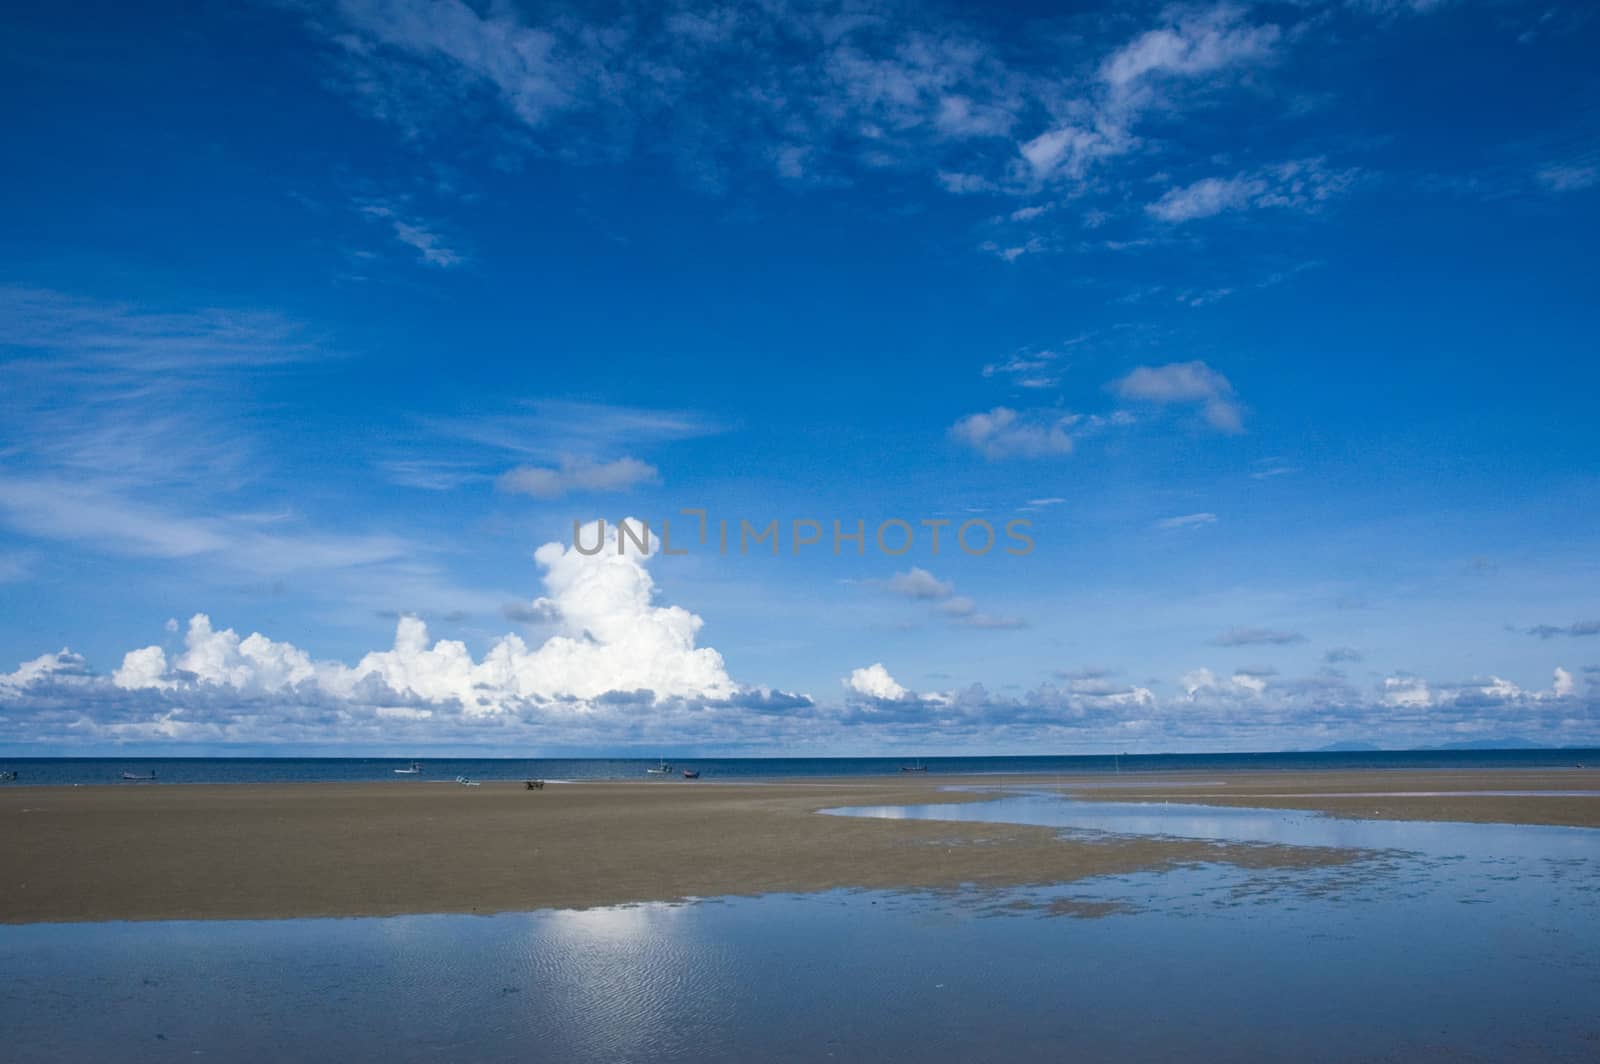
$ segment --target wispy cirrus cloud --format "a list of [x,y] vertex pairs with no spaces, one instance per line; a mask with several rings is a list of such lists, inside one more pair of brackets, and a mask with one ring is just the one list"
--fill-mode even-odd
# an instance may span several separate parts
[[[520,137],[555,142],[566,157],[615,158],[643,149],[672,152],[691,182],[718,184],[735,168],[759,168],[787,181],[810,183],[937,157],[947,146],[1005,140],[1029,106],[1030,79],[1007,64],[983,36],[958,21],[902,18],[893,8],[862,9],[830,4],[786,4],[661,13],[625,4],[621,10],[539,18],[508,7],[478,9],[456,0],[351,0],[310,17],[312,29],[328,43],[346,88],[374,115],[419,138],[444,136],[460,102],[488,103]],[[736,71],[744,91],[722,91],[729,71]],[[642,137],[644,126],[665,125],[673,135]]]
[[361,567],[408,557],[417,547],[402,537],[388,534],[365,535],[267,527],[248,514],[194,515],[179,509],[131,500],[114,491],[61,479],[0,476],[0,516],[13,528],[41,539],[87,544],[101,551],[118,556],[175,559],[205,558],[225,567],[257,575],[278,575],[293,572]]
[[[955,13],[892,3],[808,0],[663,12],[631,0],[612,8],[555,13],[504,5],[476,6],[458,0],[349,0],[305,18],[347,96],[368,113],[433,150],[460,146],[466,114],[477,146],[490,142],[505,159],[532,154],[569,163],[608,166],[644,153],[663,156],[686,184],[715,193],[775,181],[794,188],[833,189],[918,177],[925,188],[959,196],[1023,198],[1026,205],[1002,211],[976,248],[1011,263],[1079,248],[1080,229],[1129,212],[1157,170],[1185,151],[1213,159],[1215,148],[1183,135],[1173,119],[1225,105],[1280,110],[1286,98],[1261,90],[1282,58],[1317,33],[1317,18],[1289,7],[1270,10],[1227,2],[1167,5],[1135,25],[1074,19],[1070,35],[1053,22],[1039,32],[1063,39],[1059,48],[1028,47],[977,13]],[[1251,206],[1312,210],[1348,187],[1356,173],[1308,156],[1170,189],[1141,216],[1164,227]],[[455,265],[462,255],[436,228],[396,212],[394,233],[435,266]],[[1162,239],[1135,233],[1104,246],[1140,247]],[[1097,203],[1086,209],[1060,209],[1090,195]]]
[[[1285,37],[1282,28],[1232,4],[1173,6],[1140,33],[1084,43],[1067,54],[1004,45],[974,21],[898,5],[797,2],[662,13],[626,3],[619,9],[541,16],[507,6],[477,8],[457,0],[350,0],[309,14],[308,26],[324,42],[343,86],[368,112],[419,140],[448,138],[464,106],[496,116],[508,146],[522,140],[549,154],[590,161],[622,158],[640,150],[667,151],[690,182],[720,187],[734,174],[763,171],[788,183],[836,185],[887,172],[918,171],[953,193],[1027,191],[1084,180],[1097,165],[1142,149],[1138,122],[1149,112],[1175,113],[1224,88],[1236,73],[1273,61]],[[722,91],[731,77],[743,91]],[[669,130],[646,139],[644,128]]]
[[494,412],[482,411],[469,415],[427,418],[420,424],[430,434],[459,440],[506,453],[541,458],[554,458],[564,453],[591,458],[604,453],[623,441],[630,447],[698,438],[721,433],[727,428],[722,422],[695,411],[662,409],[564,399],[526,399]]
[[368,217],[384,222],[390,229],[394,239],[414,250],[419,261],[431,266],[446,268],[458,266],[467,261],[463,254],[451,247],[443,235],[417,219],[405,217],[393,204],[372,203],[361,206],[361,212]]
[[1536,181],[1546,190],[1557,193],[1579,191],[1590,188],[1600,183],[1600,164],[1585,162],[1578,163],[1553,164],[1542,167],[1535,174]]
[[[1023,389],[1040,390],[1057,387],[1060,383],[1064,359],[1063,351],[1055,348],[1025,348],[1012,353],[1004,358],[985,364],[981,370],[983,378],[1003,380]],[[1068,348],[1083,341],[1083,336],[1062,343],[1061,348]]]
[[1300,472],[1298,468],[1289,464],[1283,459],[1279,457],[1270,457],[1257,460],[1252,464],[1256,467],[1249,474],[1252,480],[1268,480]]
[[302,324],[269,311],[233,308],[159,309],[36,288],[0,285],[0,446],[10,450],[13,466],[65,476],[101,488],[147,489],[159,485],[233,485],[251,476],[259,458],[251,395],[266,381],[340,356]]
[[1216,514],[1208,512],[1199,512],[1174,516],[1160,519],[1155,522],[1155,527],[1165,530],[1189,529],[1207,526],[1216,523],[1218,519]]
[[0,285],[0,337],[10,366],[37,367],[41,358],[62,371],[91,368],[98,373],[121,372],[147,378],[170,373],[190,382],[210,378],[238,369],[282,366],[336,355],[301,323],[267,310],[214,307],[173,311],[28,286]]
[[262,413],[271,407],[263,393],[283,381],[345,358],[305,325],[271,312],[228,308],[170,309],[34,289],[0,288],[0,445],[7,457],[0,479],[0,524],[20,537],[108,556],[181,564],[189,582],[275,579],[316,572],[318,588],[351,604],[400,599],[411,609],[442,601],[476,601],[474,594],[442,583],[426,560],[429,550],[414,537],[387,527],[368,532],[345,521],[332,530],[284,500],[300,498],[295,488],[283,489],[274,455],[283,430]]

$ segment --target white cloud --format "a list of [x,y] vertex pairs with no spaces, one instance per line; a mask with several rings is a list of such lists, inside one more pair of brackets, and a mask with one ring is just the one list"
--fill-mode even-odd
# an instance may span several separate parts
[[1149,213],[1161,220],[1169,222],[1182,222],[1247,207],[1266,190],[1265,182],[1257,178],[1241,177],[1227,179],[1205,178],[1184,187],[1171,189],[1156,202],[1146,207]]
[[960,138],[1005,136],[1016,122],[1016,115],[1005,106],[993,104],[980,104],[963,95],[955,94],[940,97],[934,121],[936,127],[947,136]]
[[595,462],[579,459],[564,459],[558,468],[531,466],[516,467],[500,477],[497,483],[502,491],[533,496],[542,499],[553,499],[575,492],[603,493],[624,491],[642,484],[659,483],[659,472],[654,466],[630,457],[624,457],[608,462]]
[[173,674],[150,674],[153,667],[165,661],[161,647],[151,646],[127,654],[114,679],[120,686],[131,687],[153,684],[167,686],[186,681],[224,686],[248,694],[278,691],[318,678],[318,670],[306,653],[291,644],[274,641],[256,632],[242,639],[231,629],[214,630],[209,616],[197,613],[189,620],[184,651],[175,661]]
[[1329,170],[1320,157],[1290,161],[1256,171],[1244,172],[1226,178],[1208,177],[1184,186],[1170,189],[1157,200],[1145,206],[1148,214],[1161,221],[1176,224],[1210,217],[1227,212],[1272,207],[1309,211],[1347,190],[1357,177],[1357,170]]
[[1168,530],[1199,527],[1215,523],[1219,520],[1215,514],[1207,512],[1195,513],[1164,518],[1155,522],[1157,528]]
[[[176,681],[167,679],[168,665],[164,650],[159,646],[149,646],[125,653],[122,665],[112,673],[112,681],[117,687],[127,689],[158,689],[176,685]],[[196,615],[195,620],[209,622],[203,615]],[[169,621],[168,631],[175,630],[174,622]]]
[[1001,406],[986,412],[972,414],[958,420],[949,430],[953,439],[975,450],[990,461],[1014,457],[1033,458],[1063,455],[1072,452],[1074,444],[1067,430],[1078,420],[1076,416],[1055,411],[1019,411]]
[[1426,682],[1417,677],[1405,676],[1390,676],[1383,681],[1382,701],[1387,705],[1410,708],[1425,707],[1432,704],[1433,696]]
[[357,667],[312,661],[313,678],[292,682],[304,664],[287,644],[247,639],[202,623],[177,655],[215,675],[244,681],[248,689],[203,681],[151,654],[129,669],[168,686],[127,688],[90,672],[71,652],[46,655],[0,678],[0,739],[72,749],[114,748],[130,742],[337,742],[352,750],[418,751],[438,744],[462,744],[488,750],[631,746],[653,750],[687,742],[725,752],[873,753],[910,743],[924,749],[1026,751],[1041,747],[1171,750],[1313,747],[1357,738],[1399,748],[1470,738],[1526,737],[1550,746],[1585,746],[1600,741],[1593,714],[1597,685],[1581,693],[1571,673],[1559,669],[1549,688],[1532,692],[1498,676],[1452,684],[1396,673],[1362,690],[1326,670],[1294,679],[1257,666],[1185,673],[1171,698],[1092,669],[1001,698],[977,684],[926,694],[907,689],[879,663],[846,675],[842,702],[831,705],[761,687],[737,687],[728,698],[663,697],[648,689],[610,690],[588,698],[507,695],[498,709],[490,703],[499,692],[493,675],[472,677],[468,684],[480,701],[461,703],[462,674],[491,665],[492,654],[476,660],[457,642],[431,642],[420,622],[409,622],[398,632],[392,661],[369,656]]
[[1281,459],[1262,459],[1257,461],[1258,468],[1249,474],[1252,479],[1261,480],[1266,480],[1299,472],[1298,468],[1285,464]]
[[369,204],[360,208],[365,215],[388,222],[395,239],[415,250],[421,261],[429,265],[447,268],[463,264],[465,257],[447,245],[443,236],[417,221],[404,218],[393,207],[382,204]]
[[[340,26],[330,22],[327,28],[352,65],[354,86],[380,116],[407,124],[415,119],[414,109],[428,107],[415,95],[431,90],[450,97],[478,86],[489,87],[521,122],[536,128],[556,113],[580,105],[584,80],[598,73],[592,69],[593,55],[562,55],[558,38],[546,29],[526,25],[507,8],[479,13],[460,0],[371,2],[352,0],[336,7]],[[395,64],[394,57],[404,57],[416,66]]]
[[1199,404],[1207,424],[1219,431],[1236,435],[1243,431],[1242,410],[1235,397],[1233,386],[1226,378],[1203,362],[1197,361],[1138,367],[1111,385],[1113,392],[1123,398],[1162,405],[1181,404]]
[[1260,645],[1282,646],[1305,642],[1305,637],[1299,632],[1285,630],[1254,627],[1236,627],[1227,630],[1212,640],[1215,645],[1229,647]]
[[1130,133],[1115,125],[1107,123],[1097,128],[1066,126],[1048,130],[1021,144],[1018,151],[1030,177],[1037,182],[1058,179],[1082,180],[1092,165],[1102,160],[1127,153],[1137,144]]
[[1014,629],[1026,627],[1026,622],[1016,617],[987,614],[979,610],[975,601],[969,597],[956,595],[954,583],[939,579],[925,569],[914,567],[906,572],[894,574],[885,584],[885,589],[894,594],[932,604],[935,613],[960,626],[979,629]]
[[977,608],[975,601],[969,597],[949,595],[938,605],[938,611],[950,617],[964,620],[976,614]]
[[1268,681],[1266,677],[1255,673],[1237,672],[1230,678],[1234,686],[1248,691],[1257,696],[1265,693]]
[[1059,352],[1048,350],[1025,350],[1014,353],[1003,360],[985,365],[982,370],[984,378],[1007,377],[1016,386],[1029,389],[1043,389],[1056,387],[1060,381],[1056,366],[1060,356]]
[[1554,192],[1580,191],[1594,186],[1600,182],[1600,166],[1577,164],[1548,165],[1537,172],[1536,178],[1543,187]]
[[0,674],[0,692],[16,692],[35,684],[60,676],[70,676],[82,674],[86,667],[83,659],[66,648],[58,652],[44,655],[20,664],[14,672]]
[[894,680],[882,663],[875,663],[869,666],[853,670],[843,681],[847,689],[869,698],[887,701],[896,701],[911,697],[911,692]]
[[1034,236],[1026,239],[1020,243],[1008,246],[992,240],[981,242],[979,248],[1007,262],[1013,262],[1025,255],[1043,253],[1047,248],[1046,242],[1040,237]]
[[[974,610],[961,614],[960,623],[967,627],[978,629],[999,630],[1013,630],[1027,627],[1027,622],[1019,617],[1004,615],[997,615],[980,612]],[[970,599],[962,601],[970,604]]]
[[1199,668],[1183,675],[1180,679],[1180,683],[1188,696],[1193,698],[1198,692],[1216,686],[1216,678],[1208,668]]
[[1384,18],[1392,18],[1403,14],[1422,15],[1442,9],[1452,4],[1455,0],[1346,0],[1346,5],[1351,8]]
[[481,482],[491,479],[490,475],[465,462],[397,458],[380,461],[377,465],[388,481],[396,485],[430,491],[442,492],[451,491],[468,484]]
[[907,572],[894,574],[887,583],[888,590],[896,594],[915,599],[935,600],[948,598],[953,592],[953,584],[940,580],[926,570],[919,567],[914,567]]
[[1000,188],[995,181],[987,177],[965,172],[940,170],[935,175],[940,186],[953,195],[967,195],[996,191]]
[[547,462],[554,455],[575,456],[579,461],[599,462],[598,455],[614,449],[621,440],[632,446],[710,436],[723,431],[723,426],[693,411],[655,409],[586,402],[540,399],[516,402],[507,412],[475,410],[470,416],[432,418],[423,425],[436,434],[489,449]]
[[[715,649],[695,646],[702,619],[678,607],[654,605],[655,587],[644,557],[632,548],[618,554],[616,526],[607,526],[604,550],[589,557],[562,543],[548,543],[535,553],[549,595],[533,604],[557,624],[558,632],[535,649],[514,634],[501,637],[476,661],[463,643],[449,639],[431,642],[424,622],[412,616],[400,619],[392,649],[368,653],[354,667],[313,660],[303,649],[255,633],[242,639],[233,629],[215,629],[206,614],[196,614],[189,622],[183,651],[168,668],[164,651],[154,646],[130,652],[112,678],[117,687],[130,689],[214,686],[252,695],[303,690],[351,701],[371,696],[372,687],[434,703],[456,703],[468,714],[491,715],[512,712],[523,701],[577,700],[573,708],[613,692],[645,692],[647,700],[670,698],[728,699],[738,692]],[[593,524],[582,532],[586,544],[597,539]]]
[[1101,66],[1101,78],[1110,85],[1123,91],[1141,79],[1164,77],[1192,77],[1267,58],[1271,55],[1280,37],[1278,27],[1270,25],[1240,25],[1241,9],[1221,4],[1208,10],[1191,11],[1173,25],[1143,33],[1107,58]]

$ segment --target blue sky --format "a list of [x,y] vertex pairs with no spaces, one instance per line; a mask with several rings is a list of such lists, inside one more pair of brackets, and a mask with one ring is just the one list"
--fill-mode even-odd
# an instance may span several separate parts
[[[565,6],[352,0],[341,4],[24,6],[0,48],[7,156],[0,192],[0,747],[38,752],[144,748],[828,753],[1280,749],[1358,741],[1393,746],[1519,737],[1559,746],[1600,742],[1594,242],[1600,214],[1600,83],[1591,70],[1600,24],[1584,5],[1412,2],[1035,7],[863,4]],[[924,533],[904,555],[789,549],[791,521],[887,520],[1030,521],[1030,555],[932,553]],[[587,556],[571,551],[574,521],[694,522],[682,509],[785,529],[781,555]]]

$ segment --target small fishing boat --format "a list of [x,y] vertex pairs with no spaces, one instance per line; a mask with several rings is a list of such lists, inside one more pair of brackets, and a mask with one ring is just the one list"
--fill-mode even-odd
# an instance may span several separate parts
[[650,767],[646,769],[646,773],[652,775],[669,775],[673,770],[673,766],[666,762],[662,759],[657,767]]
[[924,773],[928,771],[926,766],[919,760],[913,765],[902,765],[899,770],[904,773]]
[[700,778],[700,771],[698,770],[685,768],[682,771],[683,778],[692,780]]
[[463,775],[457,776],[455,781],[460,785],[474,787],[480,786],[479,782],[471,780]]
[[421,774],[422,770],[421,763],[416,761],[412,761],[407,768],[397,768],[393,770],[395,774],[406,774],[410,775]]
[[147,782],[156,780],[157,775],[153,769],[149,774],[138,774],[126,771],[122,772],[121,777],[122,781],[135,782]]

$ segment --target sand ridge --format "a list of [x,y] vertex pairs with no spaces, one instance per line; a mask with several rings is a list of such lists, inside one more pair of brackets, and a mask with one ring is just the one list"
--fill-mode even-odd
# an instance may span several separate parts
[[1064,840],[1056,829],[975,822],[875,819],[815,815],[818,809],[846,806],[984,801],[991,795],[939,789],[961,783],[1028,788],[1068,786],[1081,797],[1274,805],[1433,819],[1462,807],[1475,818],[1600,825],[1600,801],[1582,798],[1395,799],[1261,796],[1349,791],[1579,789],[1578,774],[1503,772],[1457,774],[1446,789],[1438,773],[1191,773],[1136,780],[1054,776],[889,778],[759,783],[605,782],[554,785],[532,792],[513,780],[468,788],[432,781],[324,784],[0,788],[5,860],[0,873],[0,922],[178,919],[233,919],[502,911],[830,889],[990,889],[1065,882],[1088,877],[1218,860],[1260,869],[1326,866],[1358,859],[1356,851],[1156,839]]

